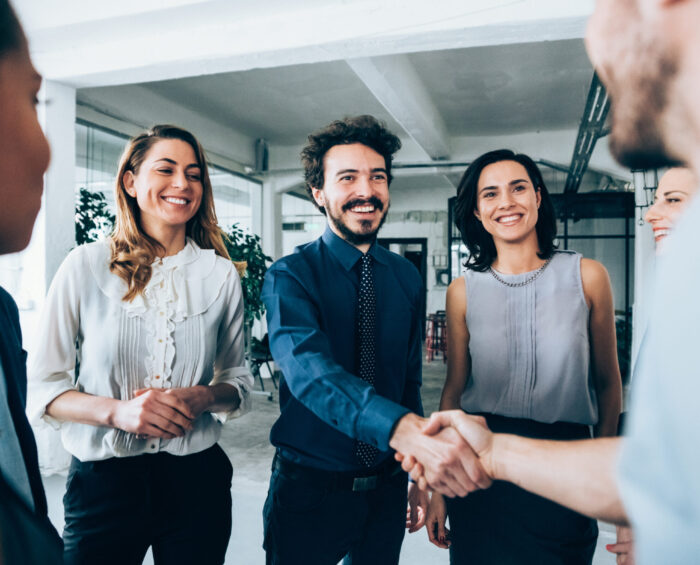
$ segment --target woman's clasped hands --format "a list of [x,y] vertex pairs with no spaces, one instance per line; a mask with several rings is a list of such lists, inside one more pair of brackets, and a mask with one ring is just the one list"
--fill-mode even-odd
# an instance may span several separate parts
[[119,401],[114,417],[114,426],[125,431],[135,434],[142,438],[153,438],[170,439],[183,436],[193,428],[194,422],[211,403],[211,393],[206,386],[195,386],[173,389],[161,389],[149,388],[137,390],[133,399]]

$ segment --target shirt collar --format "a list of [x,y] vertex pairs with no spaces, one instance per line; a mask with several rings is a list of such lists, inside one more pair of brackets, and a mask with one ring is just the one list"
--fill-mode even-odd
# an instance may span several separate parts
[[[328,226],[322,236],[322,240],[345,269],[348,271],[352,269],[363,255],[361,251],[351,244],[339,236]],[[378,244],[376,239],[367,252],[379,263],[386,264],[386,250]]]
[[191,238],[187,237],[184,248],[174,255],[168,256],[155,260],[153,264],[153,268],[161,268],[170,269],[184,266],[197,260],[201,252],[199,247]]

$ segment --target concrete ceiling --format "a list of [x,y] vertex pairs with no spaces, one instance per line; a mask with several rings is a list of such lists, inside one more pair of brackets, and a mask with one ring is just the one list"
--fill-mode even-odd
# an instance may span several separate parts
[[[530,131],[575,128],[580,120],[593,70],[586,56],[582,39],[572,39],[548,42],[493,46],[409,54],[408,58],[444,123],[450,137],[511,134]],[[392,130],[402,132],[402,127],[346,62],[342,60],[235,72],[145,83],[140,86],[177,105],[197,109],[198,113],[253,138],[263,137],[272,144],[291,145],[302,143],[310,131],[342,116],[368,113],[384,119]],[[99,105],[102,93],[107,91],[123,101],[122,114],[131,105],[135,96],[132,85],[81,89],[77,97]]]
[[505,134],[537,130],[563,129],[577,127],[581,117],[593,71],[581,39],[518,44],[512,44],[413,54],[409,57],[444,120],[451,135],[461,136]]
[[[253,138],[266,138],[270,144],[291,145],[302,143],[311,131],[345,115],[370,114],[384,118],[392,131],[402,130],[363,83],[344,61],[337,61],[235,72],[142,84],[142,86],[177,104],[188,107],[197,107],[199,111]],[[99,89],[89,89],[84,93],[94,99],[99,97]],[[129,86],[112,88],[128,90]]]
[[[444,159],[466,161],[491,148],[510,147],[565,166],[570,161],[593,70],[586,56],[582,37],[593,0],[569,3],[558,0],[434,0],[307,0],[300,2],[274,0],[274,4],[216,0],[125,0],[104,10],[90,0],[66,0],[51,19],[42,0],[15,0],[20,16],[24,17],[37,66],[47,78],[75,87],[80,116],[91,121],[102,116],[137,127],[172,120],[198,133],[209,150],[251,168],[255,138],[265,138],[270,145],[270,167],[288,173],[299,166],[298,153],[308,133],[339,117],[367,112],[384,120],[405,142],[396,161],[429,163]],[[452,193],[462,171],[417,169],[399,174],[394,189],[414,190],[423,185]],[[606,154],[604,140],[590,165],[618,174],[625,174]]]

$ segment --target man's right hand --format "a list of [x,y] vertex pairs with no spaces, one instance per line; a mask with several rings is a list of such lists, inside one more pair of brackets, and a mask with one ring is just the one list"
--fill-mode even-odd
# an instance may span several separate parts
[[[433,413],[426,425],[423,426],[423,433],[429,435],[437,434],[448,428],[452,428],[459,432],[460,436],[467,442],[471,450],[478,458],[482,469],[491,480],[494,476],[494,469],[491,455],[492,451],[493,433],[489,430],[483,417],[469,415],[460,410],[453,410]],[[412,479],[423,489],[433,488],[439,492],[446,493],[431,485],[425,474],[425,470],[421,461],[412,455],[397,454],[397,459],[401,461],[403,469],[411,474]]]
[[494,435],[488,427],[485,419],[481,416],[470,415],[459,409],[433,413],[422,431],[426,434],[430,435],[438,433],[448,426],[456,429],[460,435],[471,447],[478,456],[483,468],[490,478],[494,476],[494,470],[492,456],[492,451]]
[[469,492],[490,487],[491,480],[483,468],[475,452],[451,424],[442,425],[442,420],[438,420],[429,428],[430,434],[423,433],[426,420],[410,412],[399,420],[389,443],[391,447],[404,456],[413,459],[420,463],[422,480],[421,487],[427,487],[451,497],[458,496],[466,496]]

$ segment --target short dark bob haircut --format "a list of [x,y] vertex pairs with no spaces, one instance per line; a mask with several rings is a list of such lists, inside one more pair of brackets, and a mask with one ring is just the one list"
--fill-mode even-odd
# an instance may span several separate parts
[[304,175],[307,191],[312,202],[325,214],[325,209],[317,204],[313,197],[312,188],[322,189],[324,184],[324,176],[323,159],[328,150],[337,145],[345,145],[360,143],[374,150],[384,158],[388,184],[392,181],[391,166],[393,156],[401,147],[401,140],[389,131],[384,123],[369,115],[362,115],[354,117],[346,117],[341,120],[336,120],[324,128],[313,133],[308,136],[308,142],[301,152],[301,159],[304,170]]
[[549,259],[555,251],[556,219],[554,208],[540,171],[535,163],[529,156],[504,149],[484,153],[470,164],[459,183],[455,208],[455,222],[461,234],[463,241],[469,250],[470,256],[464,265],[468,268],[477,271],[486,271],[493,263],[497,256],[496,248],[492,236],[484,229],[482,222],[474,215],[477,207],[478,182],[483,169],[489,165],[504,161],[513,161],[522,165],[526,170],[535,190],[540,192],[541,198],[536,226],[539,249],[538,256],[542,259]]
[[25,43],[25,37],[15,13],[8,0],[0,0],[0,58],[13,51],[20,49]]

